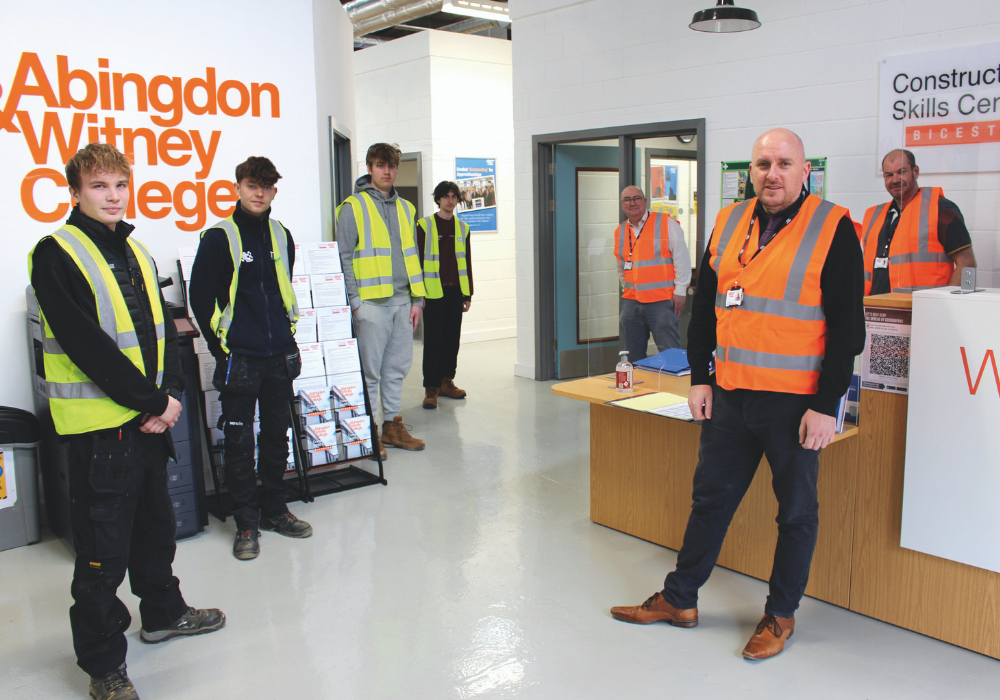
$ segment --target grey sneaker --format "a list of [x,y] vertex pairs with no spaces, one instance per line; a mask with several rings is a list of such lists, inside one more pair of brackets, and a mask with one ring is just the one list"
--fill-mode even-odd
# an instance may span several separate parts
[[287,537],[298,538],[305,538],[313,535],[313,527],[308,523],[299,519],[291,513],[287,513],[273,518],[261,516],[260,521],[260,529],[267,531],[275,531]]
[[260,554],[260,548],[258,540],[260,532],[256,530],[245,530],[237,532],[233,548],[233,554],[237,559],[244,560],[255,559]]
[[126,672],[126,665],[124,662],[119,668],[99,678],[91,677],[89,689],[90,697],[94,700],[140,700],[135,689]]
[[140,638],[147,643],[158,643],[179,636],[190,636],[213,632],[223,627],[226,621],[225,613],[217,609],[202,609],[188,608],[187,612],[166,628],[159,630],[149,631],[143,628],[140,632]]

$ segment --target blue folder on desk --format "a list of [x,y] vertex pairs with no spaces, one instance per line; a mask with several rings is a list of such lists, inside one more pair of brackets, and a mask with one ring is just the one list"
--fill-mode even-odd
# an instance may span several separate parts
[[671,348],[652,356],[639,360],[634,364],[638,367],[648,370],[676,376],[690,375],[690,365],[687,358],[686,350],[679,348]]

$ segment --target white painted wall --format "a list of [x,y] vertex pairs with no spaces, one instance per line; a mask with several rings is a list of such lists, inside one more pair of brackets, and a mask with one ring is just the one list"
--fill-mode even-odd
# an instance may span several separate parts
[[[149,3],[131,3],[111,20],[99,13],[80,13],[78,4],[62,0],[38,0],[32,3],[4,3],[5,40],[0,47],[0,106],[9,107],[17,67],[25,54],[35,53],[58,96],[58,55],[67,55],[70,70],[86,71],[96,83],[117,72],[141,74],[149,84],[156,75],[207,81],[209,67],[215,69],[217,89],[228,80],[274,84],[280,94],[280,115],[274,116],[266,96],[261,99],[261,115],[196,114],[185,107],[180,123],[168,126],[156,121],[170,115],[152,107],[140,110],[133,86],[125,86],[124,109],[116,110],[96,99],[88,106],[60,106],[37,95],[23,95],[16,108],[29,116],[37,135],[47,111],[57,117],[67,133],[74,118],[93,117],[98,121],[85,123],[78,146],[88,143],[87,126],[103,126],[108,118],[115,119],[117,128],[147,129],[164,140],[167,128],[198,132],[207,144],[213,131],[222,133],[210,168],[203,169],[193,152],[173,151],[173,158],[190,157],[187,163],[167,164],[161,149],[157,163],[151,163],[143,141],[137,141],[133,180],[137,187],[154,180],[173,190],[181,182],[208,184],[233,180],[235,166],[249,155],[270,156],[283,176],[274,206],[275,216],[288,225],[297,241],[320,240],[332,225],[327,117],[331,116],[354,129],[352,30],[345,10],[333,0],[287,0],[276,13],[274,4],[263,0],[245,0],[235,14],[228,5],[178,0],[167,10]],[[63,172],[64,161],[55,137],[41,163],[32,154],[27,134],[1,130],[4,168],[0,175],[0,204],[8,222],[2,234],[4,254],[0,260],[0,353],[6,370],[0,376],[0,404],[32,410],[25,327],[26,258],[36,241],[60,226],[61,221],[44,222],[33,219],[21,201],[22,181],[31,170],[44,167],[50,174]],[[197,215],[181,215],[174,200],[162,218],[145,217],[140,210],[129,220],[137,226],[135,235],[152,251],[161,275],[176,276],[177,247],[197,245],[200,227],[210,225],[220,217],[208,210],[201,224]],[[34,203],[43,211],[55,211],[69,201],[68,192],[48,176],[33,186]],[[277,46],[265,62],[247,58],[246,46]],[[69,86],[73,99],[86,101],[86,79],[78,79]],[[177,283],[164,291],[168,301],[181,301]],[[207,104],[207,93],[195,89],[195,104]],[[114,37],[105,41],[80,41],[81,36]],[[169,89],[160,88],[160,99],[169,100]],[[189,208],[195,193],[189,192],[183,198]],[[238,103],[238,91],[229,92],[230,102]],[[179,228],[184,222],[197,230]],[[181,136],[170,136],[175,146]],[[26,84],[37,85],[34,76]]]
[[[756,136],[774,126],[790,127],[803,137],[808,157],[829,157],[827,198],[846,206],[858,221],[867,207],[889,199],[877,174],[877,107],[880,58],[886,56],[996,41],[1000,27],[1000,3],[975,0],[887,0],[880,2],[849,0],[815,3],[781,0],[752,4],[764,25],[753,32],[713,36],[688,29],[692,15],[712,2],[663,2],[659,0],[511,0],[514,78],[514,97],[518,348],[515,374],[533,378],[535,361],[531,136],[535,134],[695,118],[707,119],[707,192],[704,201],[709,230],[720,205],[720,163],[724,160],[747,160]],[[964,212],[985,286],[1000,286],[1000,261],[995,260],[1000,210],[1000,172],[977,174],[924,175],[919,183],[939,186]]]
[[433,187],[442,180],[455,180],[455,157],[497,158],[498,233],[474,233],[472,243],[475,291],[472,307],[463,320],[463,343],[514,336],[516,332],[514,244],[514,174],[512,107],[511,43],[505,40],[430,30],[356,52],[355,58],[358,136],[355,142],[358,173],[365,173],[364,155],[369,144],[381,141],[398,144],[403,152],[422,152],[423,211],[426,216],[436,210],[432,195]]

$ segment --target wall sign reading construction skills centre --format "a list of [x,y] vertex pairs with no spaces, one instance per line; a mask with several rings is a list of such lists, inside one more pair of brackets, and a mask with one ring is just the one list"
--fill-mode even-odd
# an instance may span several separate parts
[[914,151],[922,172],[980,172],[1000,170],[1000,43],[889,57],[882,60],[880,80],[879,131],[879,158],[894,148],[906,148]]

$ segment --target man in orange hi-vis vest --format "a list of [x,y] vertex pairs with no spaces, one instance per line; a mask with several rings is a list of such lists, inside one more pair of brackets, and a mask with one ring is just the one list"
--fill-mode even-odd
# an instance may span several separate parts
[[623,291],[620,307],[620,324],[629,358],[632,362],[646,358],[650,333],[659,351],[680,346],[679,319],[684,307],[691,276],[691,264],[684,233],[679,223],[665,213],[648,211],[645,198],[639,187],[629,186],[621,192],[621,206],[627,218],[614,232],[614,250]]
[[[794,615],[807,583],[818,527],[817,481],[819,451],[834,439],[837,405],[850,384],[855,356],[864,349],[863,257],[848,210],[808,193],[805,186],[810,168],[800,138],[784,128],[765,132],[753,146],[750,175],[757,197],[728,206],[719,213],[700,269],[689,328],[688,356],[692,371],[689,404],[693,417],[703,423],[693,489],[693,507],[674,571],[667,576],[663,589],[638,606],[611,608],[614,618],[640,624],[662,621],[685,628],[698,625],[697,594],[713,569],[732,518],[753,479],[763,454],[767,456],[778,506],[778,536],[765,613],[742,653],[748,659],[764,659],[781,653],[795,626]],[[713,382],[708,369],[715,350],[716,370]]]
[[977,266],[969,232],[958,206],[944,197],[942,189],[937,187],[919,187],[917,181],[920,172],[912,152],[900,149],[892,151],[883,158],[882,168],[885,187],[892,198],[890,202],[871,207],[865,213],[862,230],[865,270],[865,295],[881,294],[900,289],[909,290],[959,284],[962,268]]

